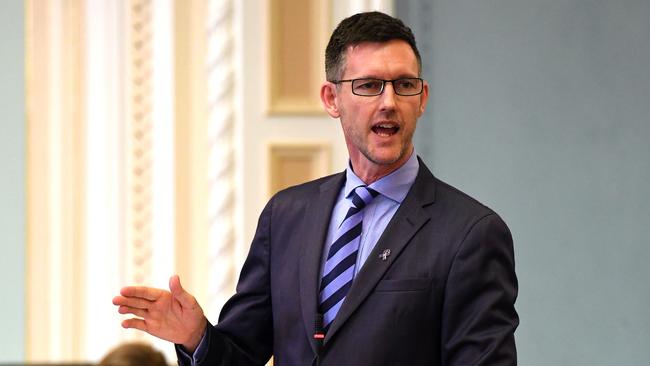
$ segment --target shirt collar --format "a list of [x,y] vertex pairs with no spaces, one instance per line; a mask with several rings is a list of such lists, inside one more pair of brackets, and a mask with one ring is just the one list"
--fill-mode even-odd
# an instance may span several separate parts
[[[369,187],[375,190],[384,196],[396,202],[400,203],[404,200],[418,173],[419,165],[414,148],[411,156],[403,165],[396,170],[369,185]],[[354,173],[350,163],[346,171],[346,181],[344,189],[345,197],[348,197],[355,188],[366,184]]]

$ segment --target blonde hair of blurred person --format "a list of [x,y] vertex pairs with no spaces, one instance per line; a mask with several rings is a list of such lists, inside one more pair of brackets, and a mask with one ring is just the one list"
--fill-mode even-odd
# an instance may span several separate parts
[[144,343],[126,343],[118,346],[105,355],[98,365],[101,366],[168,366],[168,365],[163,354],[148,344]]

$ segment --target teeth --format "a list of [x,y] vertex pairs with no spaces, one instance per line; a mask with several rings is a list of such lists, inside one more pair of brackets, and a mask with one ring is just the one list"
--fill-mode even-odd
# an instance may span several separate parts
[[372,127],[372,131],[377,134],[381,136],[391,136],[396,133],[399,129],[398,125],[394,123],[378,123]]

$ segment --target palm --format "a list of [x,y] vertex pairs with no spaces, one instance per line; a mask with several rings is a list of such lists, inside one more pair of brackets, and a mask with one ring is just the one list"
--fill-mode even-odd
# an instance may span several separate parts
[[182,343],[187,340],[183,335],[190,334],[196,329],[202,325],[203,313],[197,302],[193,308],[184,308],[173,296],[170,292],[165,291],[160,297],[152,303],[152,307],[149,310],[149,318],[144,318],[145,323],[148,328],[144,330],[157,337],[176,343]]
[[124,328],[133,328],[141,330],[159,338],[179,344],[191,349],[195,348],[199,341],[207,322],[201,308],[195,298],[181,287],[179,278],[175,276],[170,279],[170,291],[154,288],[134,286],[121,289],[121,295],[114,298],[113,303],[119,306],[119,313],[124,314],[132,314],[139,318],[125,319],[122,324]]

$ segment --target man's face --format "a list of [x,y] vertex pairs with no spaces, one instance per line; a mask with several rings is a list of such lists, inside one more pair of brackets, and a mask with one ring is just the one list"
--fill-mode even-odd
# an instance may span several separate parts
[[[425,82],[422,94],[413,96],[402,96],[395,94],[392,83],[386,83],[382,94],[375,96],[359,96],[352,93],[350,82],[338,84],[325,83],[321,92],[325,108],[332,117],[340,119],[353,168],[360,178],[374,180],[393,171],[404,163],[409,157],[412,151],[412,137],[416,127],[417,120],[424,112],[428,94],[428,86]],[[407,77],[418,77],[418,64],[414,53],[408,43],[400,40],[392,40],[384,43],[368,42],[349,47],[345,56],[345,68],[341,79],[374,78],[389,80]]]

